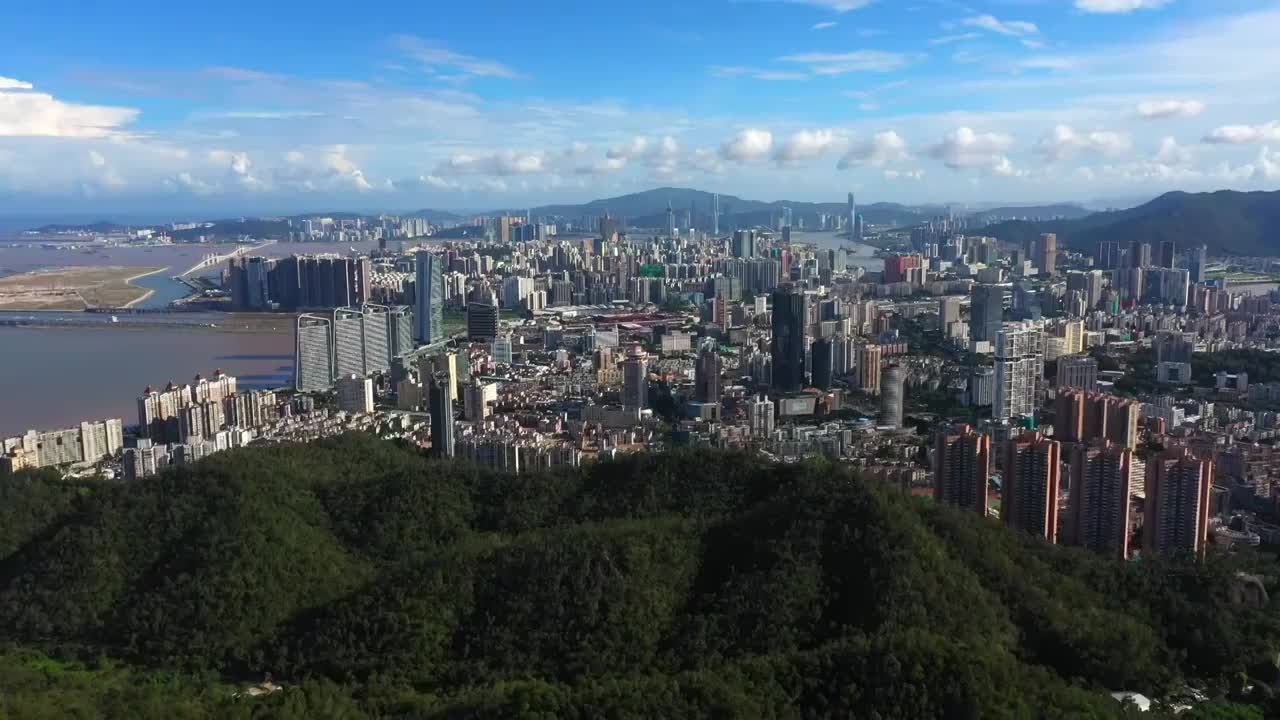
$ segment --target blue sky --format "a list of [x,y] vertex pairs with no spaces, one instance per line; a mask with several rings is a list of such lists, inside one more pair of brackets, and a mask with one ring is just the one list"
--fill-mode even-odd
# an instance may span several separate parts
[[1018,202],[1141,198],[1171,189],[1274,189],[1280,178],[1280,2],[1267,0],[688,0],[653,2],[101,3],[26,2],[8,10],[0,34],[0,212],[283,212],[313,209],[497,208],[589,199],[662,185],[684,185],[763,199],[835,199],[852,189],[866,202]]

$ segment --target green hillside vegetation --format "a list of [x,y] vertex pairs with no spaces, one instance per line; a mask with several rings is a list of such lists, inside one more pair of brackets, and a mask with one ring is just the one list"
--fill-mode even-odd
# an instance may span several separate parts
[[[824,461],[776,466],[744,454],[700,451],[637,455],[575,469],[514,476],[425,459],[415,450],[363,435],[302,445],[230,451],[135,484],[64,485],[48,478],[7,479],[0,489],[0,717],[559,718],[1136,718],[1107,694],[1124,688],[1164,699],[1192,683],[1217,701],[1197,711],[1204,717],[1260,717],[1280,711],[1269,691],[1280,628],[1275,611],[1229,606],[1224,591],[1233,572],[1246,569],[1278,575],[1248,553],[1199,565],[1179,560],[1121,564],[1011,533],[995,523],[906,496]],[[256,700],[231,696],[268,673],[286,689]]]
[[1125,246],[1132,241],[1148,242],[1155,246],[1166,239],[1175,242],[1179,250],[1204,244],[1211,255],[1274,255],[1280,252],[1280,192],[1251,192],[1220,191],[1196,194],[1170,192],[1140,206],[1122,211],[1098,213],[1081,219],[1039,222],[1006,222],[987,227],[981,232],[1011,243],[1024,243],[1046,232],[1058,233],[1059,246],[1090,253],[1095,252],[1100,241],[1115,241]]

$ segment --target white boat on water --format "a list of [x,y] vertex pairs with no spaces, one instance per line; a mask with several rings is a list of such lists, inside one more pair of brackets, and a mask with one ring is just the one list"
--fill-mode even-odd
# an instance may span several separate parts
[[110,322],[113,323],[118,323],[119,321],[118,317],[114,315],[110,315]]

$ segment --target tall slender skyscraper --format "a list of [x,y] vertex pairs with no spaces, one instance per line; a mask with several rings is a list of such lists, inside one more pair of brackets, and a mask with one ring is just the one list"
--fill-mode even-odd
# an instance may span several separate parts
[[674,211],[669,201],[666,210],[667,232],[667,237],[674,238],[676,237],[676,224]]
[[416,341],[426,344],[437,342],[444,338],[443,317],[443,310],[445,294],[443,276],[443,258],[421,250],[416,254],[415,301]]
[[805,365],[805,348],[806,300],[804,293],[790,284],[777,288],[772,295],[772,335],[771,339],[772,387],[776,392],[789,393],[800,391],[803,385]]
[[974,284],[971,290],[970,334],[973,341],[994,342],[1003,322],[1004,289],[998,286]]
[[933,463],[934,483],[934,500],[940,504],[973,510],[985,516],[988,510],[987,497],[990,472],[991,435],[978,432],[968,425],[958,425],[935,434]]
[[1160,242],[1160,266],[1164,268],[1175,268],[1176,244],[1173,240],[1165,240]]
[[326,317],[305,314],[298,317],[295,328],[295,388],[300,392],[313,392],[324,391],[332,388],[334,378],[331,329],[332,321]]
[[847,219],[849,235],[852,240],[857,240],[861,238],[858,235],[858,220],[857,211],[854,193],[849,191],[847,198]]
[[708,343],[703,345],[699,353],[695,370],[695,396],[698,401],[706,403],[719,403],[721,394],[720,385],[722,366],[722,361],[713,343]]
[[1207,263],[1207,248],[1203,245],[1191,248],[1188,252],[1189,254],[1188,260],[1189,282],[1196,284],[1205,282],[1205,267]]
[[647,407],[647,359],[643,351],[634,346],[629,352],[627,357],[623,364],[623,407],[630,409],[642,409]]
[[719,219],[720,221],[720,196],[717,194],[713,194],[711,199],[712,209],[712,230],[713,236],[719,236],[720,230]]
[[353,374],[362,376],[366,374],[364,316],[360,308],[340,307],[333,311],[333,365],[335,378]]
[[832,387],[834,372],[834,344],[832,338],[818,338],[813,341],[810,347],[812,385],[821,390],[828,390]]
[[1146,497],[1144,515],[1143,552],[1153,554],[1189,553],[1203,558],[1208,536],[1209,503],[1213,480],[1214,466],[1212,461],[1197,459],[1187,448],[1176,448],[1149,460],[1146,465]]
[[1005,444],[1005,458],[1002,491],[1001,518],[1006,526],[1042,537],[1049,542],[1056,542],[1058,519],[1058,495],[1061,471],[1060,444],[1038,433],[1013,438]]
[[455,423],[453,411],[453,383],[448,372],[435,372],[427,379],[428,401],[431,424],[430,428],[431,440],[431,453],[434,457],[453,458],[455,453]]
[[1055,233],[1043,233],[1038,239],[1034,261],[1042,275],[1054,275],[1056,271],[1057,247],[1057,238]]

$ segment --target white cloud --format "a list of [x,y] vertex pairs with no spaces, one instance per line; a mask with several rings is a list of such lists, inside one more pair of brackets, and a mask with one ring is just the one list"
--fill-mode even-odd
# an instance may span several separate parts
[[930,40],[928,45],[935,46],[940,46],[960,42],[978,39],[982,36],[978,33],[972,31],[967,33],[953,34],[936,37]]
[[1003,21],[990,14],[985,14],[960,20],[963,25],[974,27],[1009,36],[1020,37],[1039,33],[1039,29],[1034,23],[1026,21]]
[[1193,160],[1193,154],[1190,149],[1180,146],[1174,137],[1164,137],[1159,149],[1154,157],[1154,162],[1168,166],[1181,166],[1190,165]]
[[918,181],[923,179],[926,173],[924,169],[904,170],[897,170],[889,169],[883,171],[883,176],[889,180],[913,180]]
[[927,150],[929,156],[941,161],[948,167],[956,170],[975,169],[1002,176],[1010,176],[1018,174],[1011,161],[1006,154],[1013,144],[1013,138],[1006,134],[995,132],[979,133],[968,127],[962,127],[945,136],[941,141]]
[[913,57],[902,53],[874,50],[858,50],[844,53],[832,53],[816,52],[795,54],[779,57],[779,61],[808,65],[812,73],[819,75],[838,75],[854,72],[889,72],[903,68],[912,61]]
[[1038,56],[1020,60],[1015,63],[1016,68],[1022,70],[1037,70],[1060,71],[1071,70],[1079,65],[1080,61],[1076,58],[1061,56]]
[[907,145],[904,139],[896,132],[892,130],[877,132],[868,142],[854,146],[842,157],[837,166],[841,170],[864,165],[879,168],[889,164],[901,161],[908,157]]
[[1137,108],[1138,114],[1147,119],[1161,119],[1179,117],[1187,117],[1199,115],[1204,109],[1204,103],[1197,100],[1181,100],[1172,99],[1168,100],[1157,100],[1140,102]]
[[1273,122],[1261,125],[1229,125],[1216,128],[1203,138],[1204,143],[1217,144],[1242,144],[1258,142],[1280,142],[1280,122]]
[[770,131],[762,129],[749,128],[740,131],[731,139],[722,145],[720,149],[721,157],[727,161],[744,162],[760,159],[768,155],[772,145],[772,135]]
[[77,104],[61,101],[46,93],[31,91],[32,84],[0,77],[0,136],[101,138],[125,135],[124,127],[134,121],[139,114],[138,110],[130,108]]
[[1070,126],[1061,124],[1056,126],[1045,135],[1036,146],[1036,150],[1052,163],[1071,157],[1078,152],[1093,152],[1105,155],[1117,155],[1127,151],[1132,146],[1129,138],[1123,134],[1111,131],[1095,131],[1087,133],[1080,133]]
[[428,71],[436,75],[436,67],[446,68],[464,76],[495,77],[511,79],[520,78],[519,73],[500,62],[459,53],[440,46],[428,43],[417,37],[409,35],[400,35],[393,39],[402,52],[423,64]]
[[825,21],[823,22],[819,22],[814,24],[811,29],[816,30],[821,30],[828,29],[834,27],[838,25],[838,23],[833,21]]
[[612,159],[619,159],[632,158],[640,156],[648,146],[648,138],[641,136],[637,136],[624,145],[616,146],[608,151],[607,158]]
[[519,152],[504,150],[489,155],[478,157],[463,153],[452,156],[437,169],[436,175],[473,175],[504,176],[539,173],[544,171],[544,159],[540,153]]
[[784,81],[789,80],[802,80],[808,78],[808,74],[801,72],[763,69],[743,66],[723,66],[715,65],[708,68],[712,75],[719,77],[738,77],[745,76],[760,80]]
[[1075,0],[1075,7],[1083,12],[1110,14],[1127,13],[1142,9],[1156,9],[1168,4],[1173,0]]
[[829,129],[800,130],[793,134],[782,144],[778,147],[774,154],[774,161],[780,166],[787,166],[796,165],[819,157],[831,150],[843,141],[833,130]]

